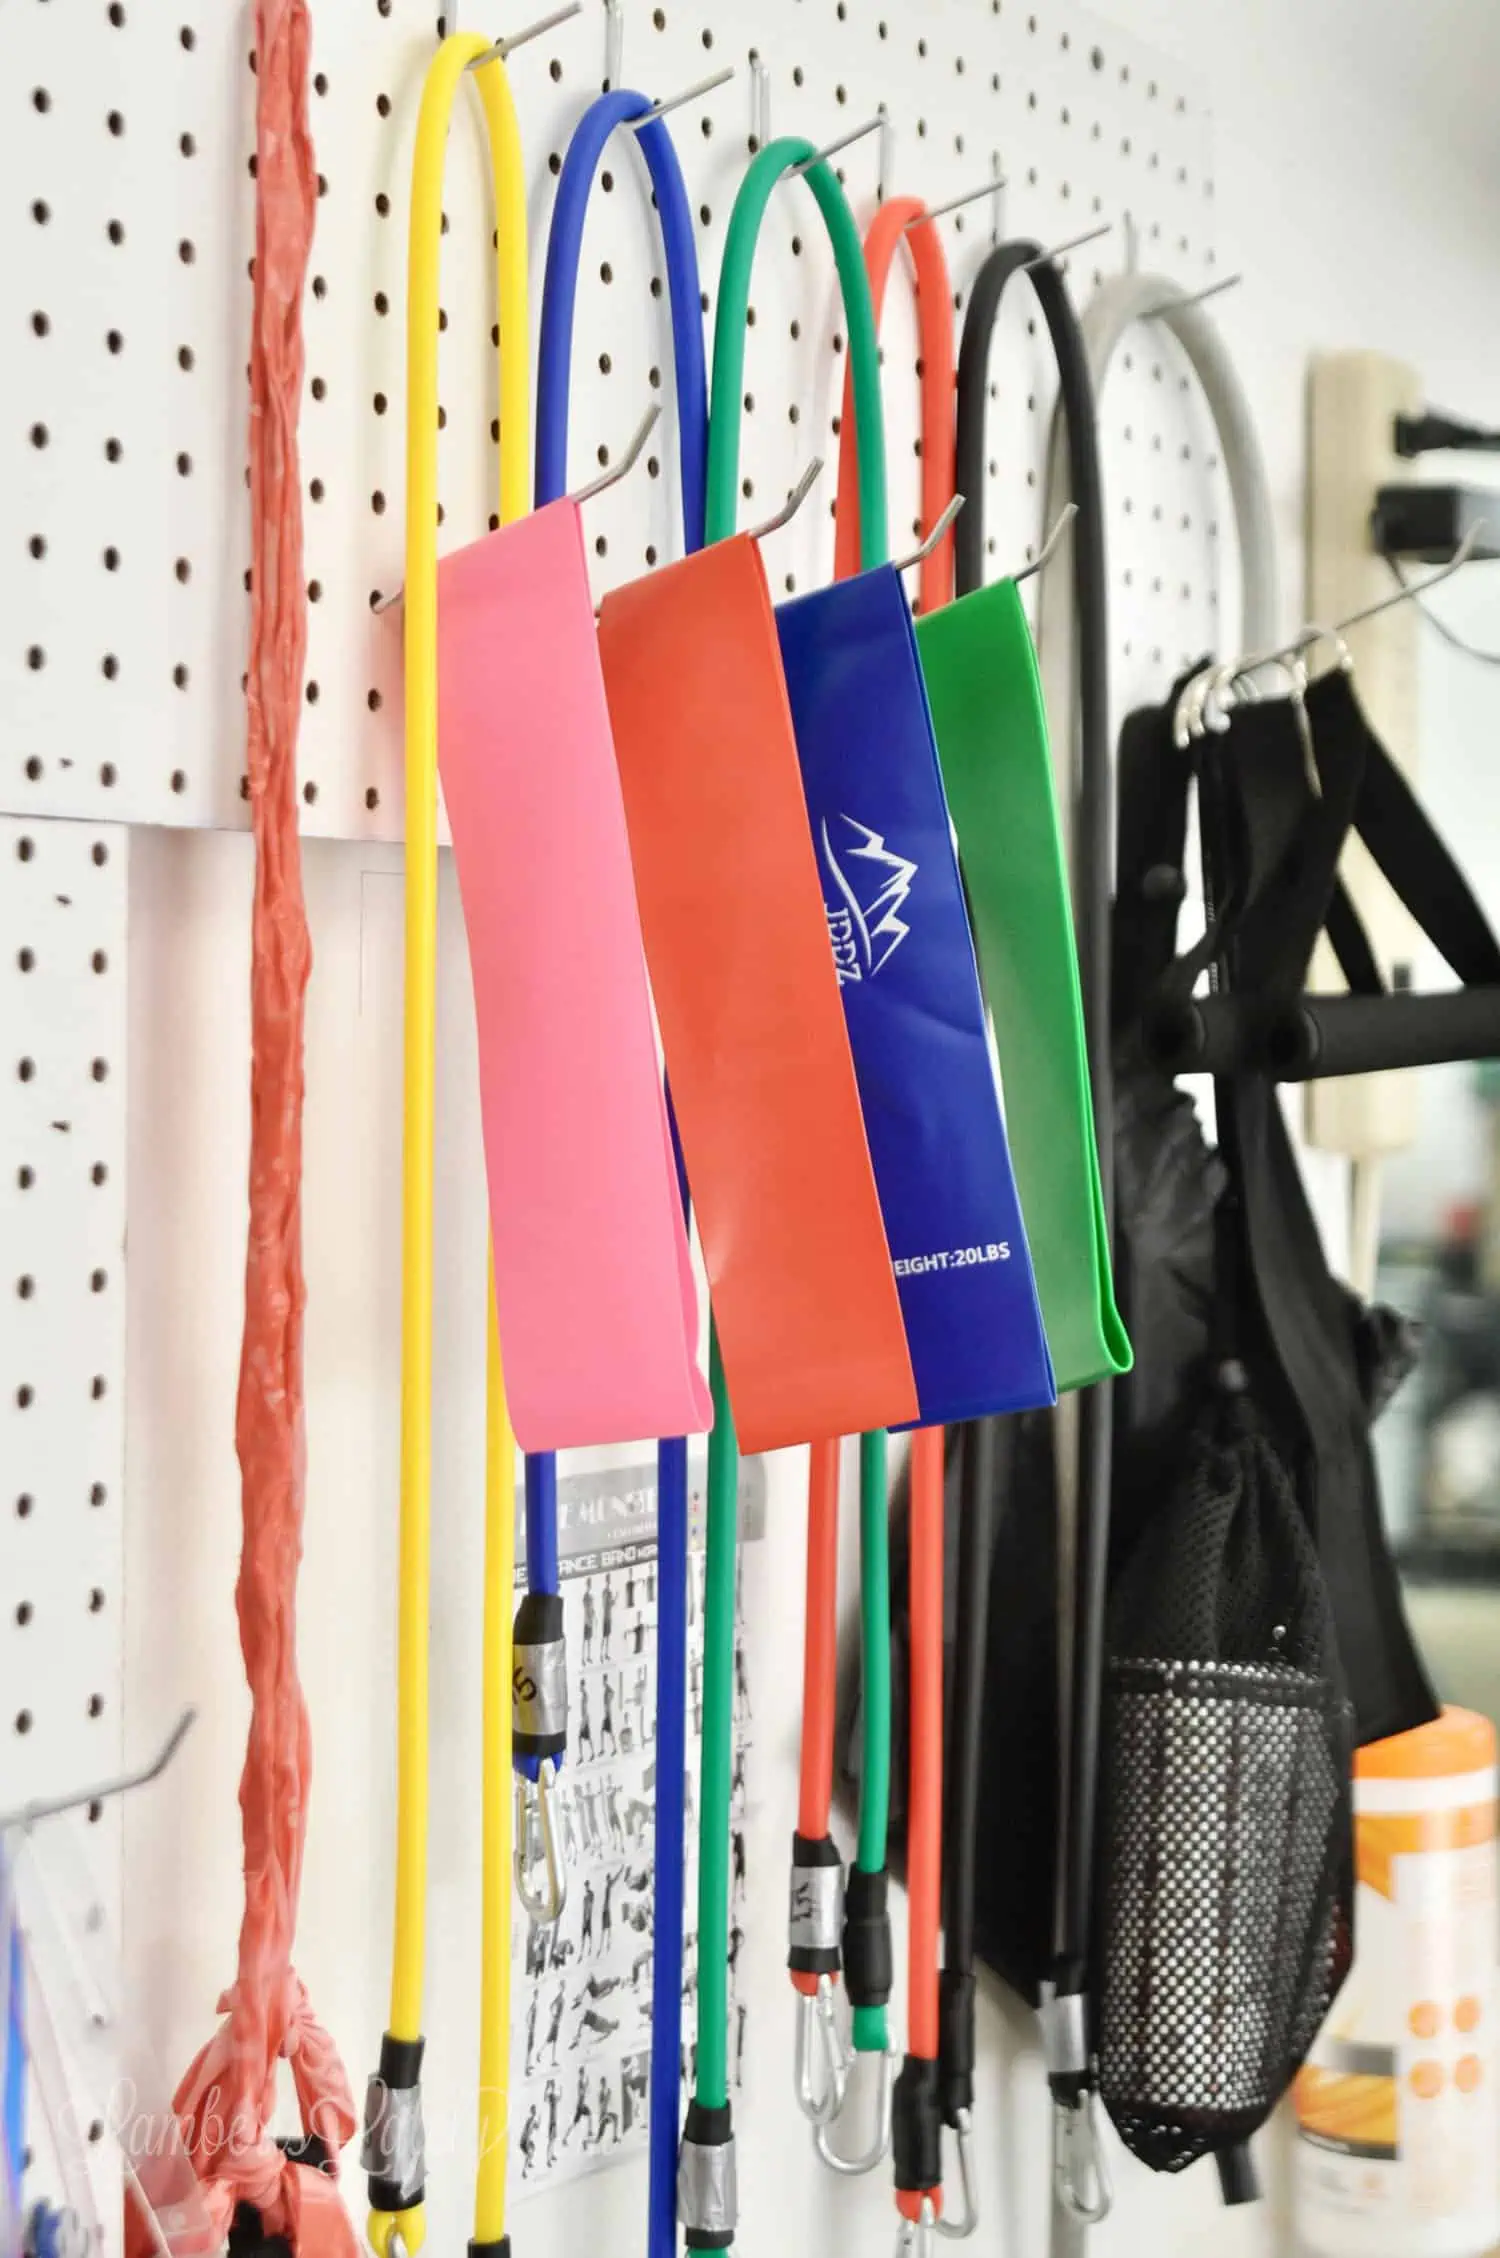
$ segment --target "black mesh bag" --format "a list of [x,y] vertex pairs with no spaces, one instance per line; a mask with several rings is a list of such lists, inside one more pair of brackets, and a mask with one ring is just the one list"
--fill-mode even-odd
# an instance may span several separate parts
[[1111,1591],[1103,1725],[1097,2001],[1100,2090],[1125,2145],[1153,2170],[1172,2171],[1239,2146],[1264,2122],[1288,2085],[1345,1976],[1351,1952],[1353,1723],[1319,1559],[1285,1466],[1245,1391],[1244,1367],[1228,1362],[1188,1440],[1175,1488],[1143,1527]]

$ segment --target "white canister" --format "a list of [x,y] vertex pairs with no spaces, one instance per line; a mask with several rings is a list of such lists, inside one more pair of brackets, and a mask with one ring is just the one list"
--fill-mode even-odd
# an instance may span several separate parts
[[1356,1949],[1354,1965],[1296,2082],[1297,2228],[1303,2248],[1330,2258],[1479,2258],[1500,2240],[1500,2105],[1496,2047],[1497,1871],[1496,1734],[1487,1719],[1450,1708],[1433,1724],[1360,1750],[1355,1765]]

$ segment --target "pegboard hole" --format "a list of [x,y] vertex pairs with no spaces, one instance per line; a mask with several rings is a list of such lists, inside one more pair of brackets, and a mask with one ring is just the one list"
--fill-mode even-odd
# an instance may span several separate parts
[[[87,1706],[87,1712],[89,1717],[96,1720],[103,1715],[105,1705],[103,1696],[97,1692],[90,1695]],[[89,2131],[91,2139],[95,2137],[92,2126]],[[102,2129],[99,2137],[102,2137]]]
[[20,1059],[17,1066],[17,1077],[22,1083],[29,1084],[35,1077],[35,1061],[27,1056]]
[[112,762],[101,763],[99,774],[101,786],[108,788],[113,787],[117,780],[117,770]]
[[120,663],[117,655],[110,653],[104,655],[101,661],[101,671],[105,679],[112,681],[118,678],[120,667]]
[[14,1730],[17,1734],[24,1737],[30,1733],[33,1723],[33,1714],[28,1708],[24,1708],[16,1714]]
[[22,1600],[15,1607],[15,1621],[19,1627],[24,1628],[31,1624],[34,1614],[33,1604],[28,1600]]
[[45,311],[38,309],[33,312],[31,318],[31,326],[33,333],[37,338],[42,339],[50,335],[51,327],[50,317]]
[[39,534],[35,534],[30,537],[28,544],[29,553],[33,560],[40,561],[45,558],[47,551],[47,545],[45,537]]
[[30,973],[35,967],[35,952],[28,946],[24,946],[18,951],[17,960],[18,969],[24,974]]
[[367,809],[373,811],[379,807],[379,793],[376,787],[371,786],[366,788],[365,797],[365,805]]
[[41,450],[46,448],[50,443],[50,432],[44,423],[38,422],[31,426],[29,435],[30,443],[34,449]]
[[45,668],[46,662],[46,653],[43,647],[39,645],[33,645],[28,648],[27,655],[27,666],[30,671],[38,672]]
[[29,1274],[22,1274],[16,1281],[16,1292],[18,1297],[23,1300],[29,1300],[34,1296],[35,1288],[34,1278]]
[[305,803],[310,806],[316,804],[318,796],[318,787],[314,781],[308,780],[303,786],[302,796]]
[[88,1604],[89,1612],[96,1614],[103,1612],[106,1605],[106,1594],[102,1588],[96,1586],[91,1588]]
[[108,132],[115,138],[122,138],[126,129],[126,123],[123,113],[117,110],[113,110],[108,113],[107,122]]
[[[173,793],[180,795],[186,791],[187,785],[187,777],[185,772],[179,768],[171,772],[170,787]],[[97,963],[94,969],[103,971],[104,967]]]
[[16,1498],[15,1505],[16,1516],[21,1519],[31,1518],[34,1508],[34,1498],[28,1493],[22,1493]]

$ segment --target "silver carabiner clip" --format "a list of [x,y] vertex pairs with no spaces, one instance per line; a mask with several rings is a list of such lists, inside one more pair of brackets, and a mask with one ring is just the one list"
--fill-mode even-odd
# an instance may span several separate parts
[[968,2108],[957,2111],[955,2123],[960,2183],[963,2201],[963,2210],[956,2215],[946,2203],[935,2223],[937,2233],[947,2239],[966,2239],[976,2231],[979,2218],[978,2200],[973,2177],[971,2150],[972,2119]]
[[[513,1867],[516,1893],[532,1921],[539,1926],[550,1926],[561,1916],[566,1900],[566,1875],[558,1855],[552,1812],[552,1792],[556,1768],[550,1759],[543,1759],[535,1783],[519,1772],[515,1777],[515,1817]],[[533,1886],[531,1876],[539,1864],[545,1872],[545,1887],[539,1891]]]
[[[821,2128],[836,2118],[843,2106],[850,2065],[836,2022],[831,1978],[825,1974],[818,1977],[815,1993],[798,1992],[795,2046],[795,2085],[799,2109],[811,2125]],[[814,2084],[814,2040],[821,2059],[822,2078]]]
[[880,2055],[876,2102],[876,2126],[874,2140],[866,2151],[852,2158],[837,2151],[830,2141],[831,2126],[841,2119],[847,2104],[853,2067],[862,2057],[856,2054],[846,2067],[844,2088],[839,2109],[832,2117],[818,2124],[815,2135],[815,2145],[821,2161],[830,2169],[843,2176],[861,2176],[877,2168],[889,2152],[892,2134],[892,2100],[897,2056],[893,2051],[883,2050]]
[[1054,2186],[1060,2204],[1076,2221],[1094,2226],[1107,2217],[1112,2207],[1113,2191],[1097,2120],[1097,2097],[1091,2086],[1073,2102],[1059,2101],[1054,2103]]
[[936,2233],[942,2230],[935,2204],[929,2196],[923,2196],[918,2222],[902,2217],[896,2244],[896,2258],[932,2258]]

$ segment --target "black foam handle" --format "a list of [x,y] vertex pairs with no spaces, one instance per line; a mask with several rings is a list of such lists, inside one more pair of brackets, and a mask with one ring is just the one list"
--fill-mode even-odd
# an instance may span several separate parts
[[1435,994],[1396,993],[1377,996],[1302,997],[1274,1015],[1266,1034],[1267,1066],[1279,1081],[1300,1081],[1408,1067],[1500,1057],[1500,988],[1476,987]]
[[942,2112],[939,2094],[939,2066],[934,2060],[908,2055],[896,2080],[892,2101],[892,2149],[895,2187],[901,2191],[926,2193],[942,2186]]
[[1263,1038],[1264,1010],[1253,999],[1232,993],[1191,997],[1158,998],[1149,1005],[1142,1020],[1142,1043],[1152,1063],[1169,1074],[1200,1073],[1229,1076],[1254,1063]]
[[888,2004],[894,1988],[894,1951],[888,1907],[888,1873],[883,1869],[870,1874],[857,1865],[851,1867],[846,1888],[843,1945],[844,1984],[852,2007],[878,2007]]
[[942,2117],[947,2126],[957,2129],[960,2112],[972,2112],[974,2100],[974,2073],[976,2056],[975,1977],[971,1971],[944,1969],[940,1977],[940,2026],[939,2059]]

